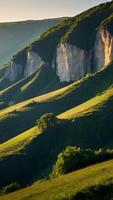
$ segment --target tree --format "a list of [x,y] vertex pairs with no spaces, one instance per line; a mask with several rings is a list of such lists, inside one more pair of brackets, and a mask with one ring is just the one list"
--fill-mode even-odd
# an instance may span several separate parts
[[48,113],[44,114],[44,115],[39,118],[41,119],[38,119],[36,123],[39,128],[42,129],[46,129],[55,127],[57,125],[57,121],[58,121],[56,117],[51,113]]
[[52,177],[57,177],[57,176],[65,174],[74,170],[80,165],[81,159],[83,162],[83,156],[81,148],[79,147],[68,146],[63,152],[58,155],[58,158],[54,167],[53,166]]

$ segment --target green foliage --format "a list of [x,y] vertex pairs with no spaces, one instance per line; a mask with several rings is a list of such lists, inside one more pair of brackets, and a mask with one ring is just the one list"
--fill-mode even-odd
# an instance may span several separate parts
[[82,149],[79,147],[68,146],[63,152],[58,155],[58,158],[54,167],[53,168],[51,177],[56,177],[61,175],[66,174],[73,171],[94,163],[101,162],[104,160],[106,160],[113,157],[113,150],[109,150],[105,151],[101,149],[97,151],[96,151],[89,149]]
[[55,127],[57,124],[57,118],[51,113],[47,113],[45,114],[41,117],[40,118],[40,119],[36,121],[38,122],[36,122],[38,127],[41,129],[46,129]]
[[2,188],[1,193],[2,194],[6,194],[16,191],[20,189],[20,185],[16,182],[12,183]]

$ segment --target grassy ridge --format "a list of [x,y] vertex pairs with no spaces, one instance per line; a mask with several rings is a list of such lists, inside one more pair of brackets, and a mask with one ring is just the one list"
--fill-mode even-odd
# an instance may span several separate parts
[[33,139],[34,139],[38,136],[37,135],[41,134],[41,130],[40,130],[36,127],[33,128],[21,134],[16,137],[15,137],[0,145],[0,158],[1,158],[12,155],[13,154],[17,154],[15,153],[19,154],[19,152],[20,152],[27,146],[25,145],[29,145],[29,143],[31,143]]
[[[14,138],[0,145],[1,157],[6,159],[0,160],[0,185],[12,182],[10,180],[17,181],[22,184],[25,184],[33,181],[35,177],[41,178],[49,174],[58,154],[65,148],[69,145],[77,146],[81,146],[85,148],[108,148],[112,147],[113,135],[113,128],[112,124],[113,118],[112,111],[113,113],[113,87],[109,88],[109,89],[86,102],[80,105],[72,110],[70,110],[57,117],[61,119],[58,126],[53,127],[52,129],[48,129],[41,132],[41,135],[36,128],[30,130],[16,137],[12,136]],[[15,119],[16,115],[18,116],[18,112],[14,113],[9,116]],[[20,163],[19,167],[17,167],[17,163]],[[10,136],[5,135],[6,139]],[[7,172],[8,176],[4,176]],[[30,115],[31,118],[32,111]],[[30,138],[30,143],[28,142]],[[27,165],[28,166],[27,170],[26,169]]]
[[[103,92],[113,84],[113,65],[112,63],[104,69],[97,73],[93,75],[88,76],[84,78],[79,81],[72,84],[66,87],[47,94],[40,96],[9,107],[5,109],[0,112],[0,119],[1,141],[5,141],[10,138],[33,127],[35,124],[36,119],[42,115],[47,112],[52,112],[56,115],[57,115],[64,112],[85,102],[94,97],[99,93]],[[23,124],[23,120],[24,118],[24,122]],[[18,131],[17,129],[16,127],[18,127]],[[11,126],[8,125],[10,124]]]
[[[101,94],[100,94],[92,99],[70,110],[65,112],[60,115],[56,116],[60,119],[63,120],[65,120],[63,119],[71,121],[70,120],[89,116],[93,116],[93,112],[94,114],[97,112],[102,112],[102,110],[104,110],[105,106],[107,109],[107,103],[109,107],[110,110],[110,101],[112,105],[113,99],[113,87],[111,87],[105,92]],[[9,153],[10,154],[15,154],[15,151],[18,152],[18,150],[23,148],[25,142],[28,141],[28,145],[29,143],[29,138],[30,136],[30,140],[36,136],[37,136],[38,132],[40,133],[36,127],[33,128],[29,130],[24,133],[20,134],[16,137],[15,137],[0,145],[0,153],[1,153],[0,157],[5,156]],[[19,144],[19,148],[18,146]],[[15,147],[16,145],[16,149]],[[111,111],[112,113],[112,110]]]
[[[90,117],[93,116],[93,112],[95,115],[95,113],[102,112],[106,106],[107,109],[107,104],[110,110],[110,104],[112,104],[113,100],[113,87],[111,87],[105,92],[84,103],[70,110],[65,112],[60,115],[58,115],[58,118],[62,120],[68,120],[80,118],[90,116]],[[35,132],[38,132],[37,128],[35,127],[32,129],[27,131],[12,139],[7,142],[0,145],[0,150],[1,154],[0,156],[4,155],[1,153],[4,152],[11,154],[10,153],[10,147],[15,151],[13,152],[18,151],[18,148],[15,150],[15,146],[18,146],[18,142],[20,144],[19,148],[21,148],[21,144],[23,146],[20,141],[22,141],[22,139],[24,144],[24,138],[26,141],[30,135],[31,137],[31,138],[35,136]],[[25,139],[24,137],[25,135]],[[111,111],[112,113],[112,110]]]
[[[27,188],[2,197],[0,197],[0,200],[8,200],[13,199],[22,200],[26,199],[31,200],[67,200],[75,198],[74,199],[76,200],[77,194],[83,191],[84,190],[88,191],[92,186],[95,186],[100,187],[98,186],[102,184],[104,185],[111,184],[113,181],[113,160],[98,164],[81,170],[79,170],[73,173],[51,180],[38,182]],[[112,197],[113,193],[110,194],[109,191],[108,191],[101,193],[101,198],[104,200],[110,200]],[[97,200],[100,199],[97,191],[97,196],[93,196],[86,199],[88,199],[92,198]],[[88,196],[88,192],[87,191],[87,194]]]
[[63,119],[73,119],[81,116],[93,114],[91,113],[95,112],[104,107],[104,105],[108,102],[106,101],[110,100],[108,101],[113,100],[113,86],[111,87],[106,91],[100,94],[86,102],[80,105],[65,112],[58,116],[58,118]]

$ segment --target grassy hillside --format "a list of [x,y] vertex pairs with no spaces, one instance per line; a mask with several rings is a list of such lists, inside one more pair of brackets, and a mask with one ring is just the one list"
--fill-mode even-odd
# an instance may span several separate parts
[[89,199],[96,200],[94,199],[99,200],[101,199],[106,200],[111,200],[113,196],[113,160],[106,162],[89,167],[75,172],[52,180],[44,181],[37,182],[31,186],[24,189],[2,197],[1,195],[0,200],[8,200],[12,199],[23,200],[25,199],[32,200],[79,200],[77,199],[84,200],[91,200]]
[[107,91],[97,95],[97,96],[84,103],[69,110],[58,116],[58,118],[63,119],[73,119],[81,116],[88,115],[86,114],[90,115],[90,112],[92,115],[92,113],[97,111],[99,107],[103,107],[103,105],[107,103],[107,101],[111,99],[112,101],[113,95],[113,87],[110,87]]
[[[112,124],[113,118],[112,111],[113,113],[113,87],[111,86],[105,91],[99,94],[95,97],[68,111],[58,116],[60,120],[58,125],[50,129],[44,130],[40,133],[36,127],[22,134],[22,129],[29,126],[31,118],[35,119],[34,123],[35,125],[37,113],[41,115],[41,106],[38,112],[36,108],[37,103],[33,101],[31,105],[34,105],[34,113],[30,106],[29,101],[24,102],[24,107],[21,107],[22,104],[18,104],[16,107],[14,106],[11,108],[1,111],[1,127],[3,127],[6,122],[6,130],[10,130],[3,135],[1,131],[1,142],[5,141],[13,137],[14,138],[0,145],[1,157],[6,157],[0,160],[0,185],[12,182],[10,180],[17,181],[22,184],[25,184],[32,181],[36,178],[41,178],[49,174],[59,152],[60,152],[69,145],[73,145],[81,146],[85,148],[112,148],[113,142],[113,128]],[[45,101],[44,96],[40,96],[38,100],[42,106],[45,112],[44,101]],[[60,89],[60,91],[66,90],[73,86],[71,85],[64,89]],[[26,121],[27,115],[31,117]],[[17,163],[20,163],[18,168]],[[50,98],[48,94],[47,93],[47,97]],[[50,94],[54,97],[53,93]],[[17,109],[18,110],[14,110],[14,107]],[[16,137],[17,134],[21,134]],[[6,173],[9,176],[5,176]],[[21,178],[24,177],[24,180]],[[56,97],[59,98],[59,96]]]
[[[94,97],[99,93],[103,92],[113,84],[113,65],[112,63],[104,69],[97,73],[93,75],[88,76],[84,78],[79,81],[59,90],[57,90],[51,93],[46,94],[30,100],[12,106],[0,112],[0,124],[1,136],[0,141],[5,141],[8,139],[33,127],[35,124],[36,119],[42,115],[47,112],[52,112],[56,115],[57,115],[64,112],[89,100]],[[8,93],[3,92],[3,97],[1,93],[1,101],[5,103],[5,98],[2,98],[2,97],[10,98],[6,96]],[[13,96],[12,94],[12,90],[8,89],[9,95]],[[15,90],[17,90],[18,84],[16,88],[15,86]],[[24,93],[23,91],[23,95],[24,97]],[[23,124],[23,120],[24,118],[24,122]],[[20,84],[22,83],[21,81]]]
[[28,21],[19,22],[5,23],[0,23],[0,45],[1,43],[0,52],[0,64],[6,63],[6,62],[10,60],[12,56],[32,42],[40,37],[40,35],[44,32],[49,28],[54,25],[60,22],[63,19],[48,19],[46,20]]
[[6,157],[10,155],[17,154],[15,153],[19,154],[19,152],[27,146],[25,145],[29,145],[30,142],[37,137],[37,135],[41,134],[41,130],[40,130],[36,127],[33,128],[21,134],[16,137],[15,137],[0,145],[0,158]]
[[[113,61],[101,70],[92,74],[88,74],[80,80],[67,86],[65,83],[60,84],[59,80],[51,66],[52,60],[58,45],[62,42],[69,42],[89,51],[94,43],[96,34],[98,28],[107,27],[112,35],[112,22],[113,2],[109,2],[95,7],[73,18],[66,19],[58,25],[53,27],[41,36],[40,39],[33,43],[18,54],[14,56],[14,60],[18,63],[25,62],[26,52],[29,48],[38,53],[47,64],[42,65],[39,70],[26,78],[18,77],[18,82],[10,84],[4,75],[5,66],[0,69],[0,156],[0,188],[17,181],[21,186],[25,186],[37,182],[27,188],[6,196],[0,196],[0,199],[10,200],[12,198],[23,199],[64,200],[84,200],[89,199],[96,200],[100,200],[100,195],[103,200],[111,200],[113,196],[113,175],[112,177],[113,160],[92,166],[55,179],[36,181],[43,178],[48,178],[57,159],[58,154],[66,149],[67,146],[79,146],[83,149],[90,148],[94,150],[99,148],[108,149],[113,147],[113,71]],[[39,119],[43,114],[51,112],[54,114],[56,123],[51,122],[52,126],[38,127]],[[86,31],[83,37],[84,28]],[[10,105],[12,101],[14,105]]]
[[[50,69],[49,66],[45,65],[42,65],[36,72],[29,76],[25,78],[24,78],[8,87],[5,89],[0,91],[0,97],[1,101],[5,101],[6,104],[7,102],[7,106],[10,101],[14,103],[14,104],[34,97],[41,95],[39,94],[47,93],[47,91],[50,91],[55,90],[61,87],[66,84],[60,84],[58,77],[54,74],[53,70]],[[48,73],[48,77],[47,75]]]

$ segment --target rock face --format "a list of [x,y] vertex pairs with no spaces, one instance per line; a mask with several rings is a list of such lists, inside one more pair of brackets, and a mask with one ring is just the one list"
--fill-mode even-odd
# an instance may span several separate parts
[[62,44],[57,48],[56,55],[56,62],[53,63],[53,68],[56,68],[56,74],[58,75],[61,82],[67,82],[74,81],[78,80],[86,74],[86,73],[91,72],[91,66],[95,67],[94,68],[94,71],[98,71],[99,70],[108,64],[113,58],[113,38],[107,30],[102,30],[97,33],[95,44],[93,50],[90,50],[89,54],[86,50],[78,48],[77,47],[67,43],[63,44]]
[[22,74],[23,77],[26,77],[30,75],[36,71],[36,70],[40,68],[40,66],[44,63],[40,57],[39,55],[34,52],[30,51],[28,51],[27,54],[27,61],[25,66],[23,66],[19,64],[15,63],[17,62],[12,61],[8,68],[8,70],[6,72],[6,76],[10,81],[14,81],[16,80],[18,76]]
[[101,31],[100,31],[97,33],[95,45],[94,56],[95,63],[94,63],[96,67],[96,70],[98,70],[110,63],[110,62],[113,58],[113,38],[107,30],[103,30]]
[[44,63],[39,55],[34,52],[30,51],[28,51],[27,56],[27,61],[25,71],[25,77],[30,75],[36,71],[38,69],[39,69],[40,66]]
[[[87,52],[87,50],[79,48],[74,45],[67,43],[63,43],[58,46],[56,50],[56,55],[54,56],[53,61],[52,67],[56,73],[59,78],[60,82],[67,82],[79,80],[82,77],[89,72],[91,72],[93,66],[93,71],[97,71],[99,70],[105,66],[112,60],[113,56],[113,38],[107,30],[102,30],[97,32],[95,43],[93,48]],[[42,58],[35,52],[31,50],[27,52],[27,60],[25,66],[21,66],[20,64],[13,62],[12,61],[6,73],[7,78],[11,81],[14,81],[22,72],[24,77],[26,77],[30,75],[40,68],[40,66],[45,63],[44,62]]]
[[15,81],[16,78],[21,74],[23,70],[23,66],[22,66],[18,64],[13,61],[12,60],[8,68],[8,69],[5,74],[7,78],[11,81]]
[[61,82],[65,82],[75,81],[79,79],[84,76],[84,74],[88,72],[89,70],[88,66],[87,68],[88,62],[88,56],[86,51],[82,49],[77,48],[77,47],[70,44],[64,43],[66,44],[62,44],[57,48],[56,61],[56,66],[53,66],[53,68],[56,67],[56,74],[58,75]]

